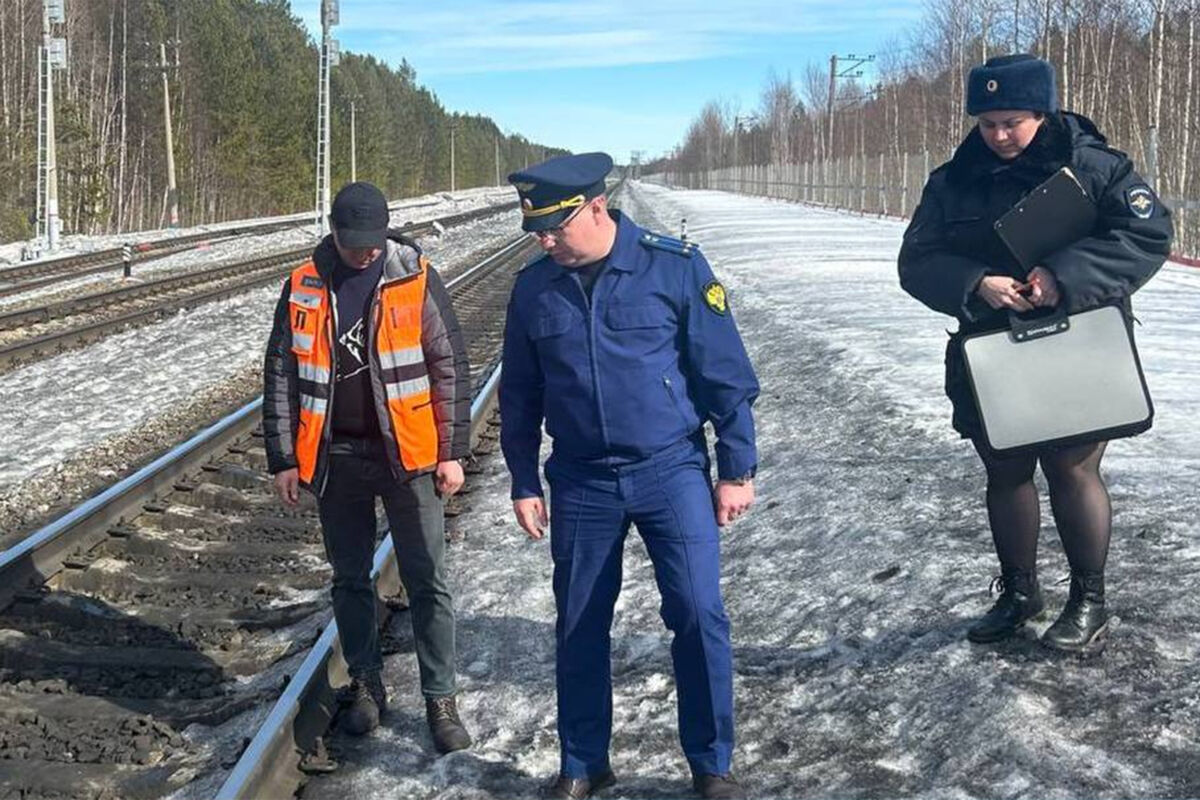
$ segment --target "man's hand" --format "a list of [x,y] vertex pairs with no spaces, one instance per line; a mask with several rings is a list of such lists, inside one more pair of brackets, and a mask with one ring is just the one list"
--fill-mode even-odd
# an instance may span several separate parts
[[437,464],[435,475],[435,486],[439,494],[443,497],[449,497],[456,493],[464,484],[464,476],[463,469],[459,461],[455,460],[442,461]]
[[985,276],[980,282],[975,292],[994,310],[1009,309],[1021,312],[1033,310],[1034,305],[1021,293],[1025,285],[1008,276]]
[[531,539],[538,540],[542,539],[548,526],[548,519],[543,498],[539,497],[529,497],[513,501],[513,508],[518,524],[527,534]]
[[1028,298],[1033,305],[1039,307],[1054,307],[1060,302],[1061,297],[1057,281],[1053,273],[1045,267],[1037,266],[1029,273],[1028,285],[1029,289]]
[[290,468],[277,473],[273,477],[274,489],[285,506],[294,507],[299,504],[299,485],[298,468]]
[[730,481],[718,481],[714,494],[714,501],[718,526],[723,527],[748,511],[755,499],[755,493],[753,481],[747,481],[743,483]]

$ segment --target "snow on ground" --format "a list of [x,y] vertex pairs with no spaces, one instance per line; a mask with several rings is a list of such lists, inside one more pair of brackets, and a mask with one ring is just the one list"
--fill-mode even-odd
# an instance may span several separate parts
[[[119,234],[101,235],[66,234],[60,237],[58,251],[48,258],[118,247],[126,243],[152,241],[209,231],[217,232],[247,224],[294,221],[312,235],[312,212],[302,212],[296,214],[238,220],[195,226],[190,228],[147,230]],[[430,207],[449,206],[460,212],[477,207],[511,201],[514,195],[510,186],[484,187],[436,193],[394,201],[390,205],[393,212],[393,221],[404,222],[439,215],[427,212]],[[0,245],[0,265],[20,263],[22,250],[28,242],[10,242]]]
[[[1141,348],[1159,413],[1154,431],[1112,445],[1105,463],[1117,513],[1108,585],[1117,623],[1107,655],[1091,662],[1053,656],[1030,636],[994,647],[970,646],[964,630],[990,604],[986,586],[996,568],[982,502],[983,476],[971,447],[951,431],[941,388],[942,329],[952,325],[898,289],[894,261],[904,224],[713,192],[678,192],[638,183],[625,207],[644,224],[673,234],[682,216],[723,280],[764,389],[756,409],[761,457],[758,507],[723,535],[724,589],[733,628],[738,734],[735,769],[753,797],[1200,797],[1200,612],[1195,605],[1200,457],[1196,388],[1200,365],[1196,342],[1200,273],[1170,266],[1136,298]],[[394,706],[381,729],[363,740],[335,739],[341,770],[308,783],[304,798],[363,796],[464,798],[529,797],[557,768],[553,663],[553,605],[548,542],[528,543],[512,523],[503,464],[491,455],[456,525],[465,537],[448,556],[459,612],[461,707],[477,743],[468,751],[437,758],[425,730],[407,615],[392,624],[409,649],[385,661]],[[613,633],[615,723],[612,759],[620,783],[604,797],[678,797],[691,792],[678,746],[668,638],[658,618],[658,597],[644,548],[632,535]],[[1067,571],[1046,505],[1041,567],[1051,613],[1034,628],[1044,630],[1064,601],[1065,587],[1052,582]]]
[[[21,481],[40,474],[106,440],[135,429],[169,409],[261,362],[279,289],[276,283],[239,296],[178,313],[161,322],[110,336],[93,345],[33,363],[8,373],[0,384],[0,496]],[[519,212],[515,210],[447,230],[444,236],[421,241],[435,266],[453,268],[483,247],[497,247],[519,232]],[[463,210],[444,204],[420,209],[418,220]]]

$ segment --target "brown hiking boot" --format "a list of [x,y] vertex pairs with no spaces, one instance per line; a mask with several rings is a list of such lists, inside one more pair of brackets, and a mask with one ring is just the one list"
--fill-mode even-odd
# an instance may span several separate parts
[[436,749],[443,754],[465,749],[472,745],[472,740],[458,714],[455,694],[440,697],[426,698],[426,711],[428,724]]

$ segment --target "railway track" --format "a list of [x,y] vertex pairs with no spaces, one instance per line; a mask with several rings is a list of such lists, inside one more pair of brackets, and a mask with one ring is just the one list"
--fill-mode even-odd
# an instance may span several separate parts
[[[117,247],[0,268],[0,297],[6,296],[89,275],[121,269],[123,265],[123,247]],[[301,218],[244,224],[218,230],[168,237],[131,244],[132,264],[143,263],[206,245],[246,236],[263,235],[304,226],[310,222],[310,215]],[[494,211],[507,210],[515,207],[515,202],[490,208]],[[393,214],[408,208],[397,204],[393,208]]]
[[[56,302],[0,313],[0,371],[92,342],[126,328],[150,322],[172,313],[245,292],[279,279],[311,254],[312,246],[306,246],[248,260],[231,262]],[[509,210],[514,204],[504,204],[406,226],[399,230],[409,236],[418,237]],[[72,320],[88,316],[77,324]]]
[[[302,652],[331,635],[320,627],[327,614],[328,569],[322,554],[315,505],[308,497],[299,509],[283,509],[273,497],[257,426],[260,404],[257,400],[0,555],[0,797],[157,797],[234,764],[240,751],[198,744],[182,734],[188,725],[220,726],[245,710],[263,706],[297,682],[288,673]],[[474,365],[473,444],[485,437],[496,380],[491,377],[512,277],[537,246],[520,236],[491,257],[448,282]],[[386,593],[394,606],[404,603],[397,580]]]
[[[47,259],[0,269],[0,297],[58,282],[110,270],[120,269],[123,265],[123,247],[116,247],[51,259]],[[277,222],[253,224],[212,231],[171,237],[132,244],[132,263],[140,263],[192,249],[202,245],[249,235],[262,235],[299,226],[297,221]]]

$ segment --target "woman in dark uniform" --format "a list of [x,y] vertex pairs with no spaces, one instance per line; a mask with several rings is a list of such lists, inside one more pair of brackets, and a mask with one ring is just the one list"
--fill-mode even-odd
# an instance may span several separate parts
[[[1044,606],[1036,575],[1036,551],[1040,523],[1039,496],[1032,477],[1039,461],[1049,484],[1051,507],[1071,569],[1070,597],[1062,613],[1042,637],[1047,646],[1071,652],[1098,652],[1104,647],[1108,616],[1105,608],[1104,573],[1111,528],[1111,504],[1099,468],[1106,442],[1045,449],[1031,455],[1002,457],[986,444],[966,374],[960,340],[967,334],[1007,328],[1009,314],[1065,304],[1070,313],[1115,300],[1129,306],[1129,296],[1159,269],[1169,252],[1173,232],[1169,213],[1123,153],[1107,146],[1105,138],[1088,118],[1058,109],[1053,67],[1043,60],[1024,54],[993,58],[971,70],[967,90],[967,112],[978,120],[950,161],[931,173],[900,250],[899,269],[902,288],[931,308],[959,319],[946,351],[946,392],[953,404],[953,428],[972,440],[987,472],[987,514],[1001,568],[999,600],[967,633],[972,642],[995,642],[1013,635]],[[993,232],[993,222],[1031,190],[1067,165],[1099,208],[1098,222],[1090,235],[1057,252],[1026,275]]]

